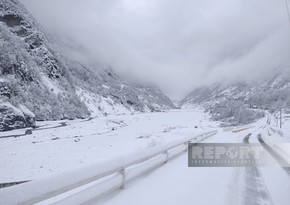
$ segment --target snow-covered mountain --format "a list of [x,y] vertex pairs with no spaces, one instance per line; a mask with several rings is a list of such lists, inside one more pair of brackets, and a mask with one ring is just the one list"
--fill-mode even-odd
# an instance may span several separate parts
[[[35,114],[37,120],[57,120],[66,118],[71,119],[88,117],[91,113],[96,116],[101,115],[114,114],[130,112],[160,111],[174,107],[170,99],[161,92],[157,87],[140,85],[121,78],[113,72],[110,66],[87,60],[85,52],[73,43],[69,44],[61,42],[45,33],[43,29],[37,23],[24,7],[16,0],[0,0],[0,107],[1,113],[16,113],[12,111],[21,107],[26,107]],[[12,123],[7,115],[0,115],[0,123],[3,131],[3,124]],[[20,127],[25,126],[21,123]]]
[[[270,112],[274,112],[283,108],[290,108],[290,75],[289,70],[285,69],[283,70],[279,70],[276,74],[269,78],[252,82],[241,81],[237,83],[217,84],[210,86],[197,88],[185,98],[182,102],[183,107],[189,106],[197,104],[202,106],[212,113],[213,119],[226,121],[232,124],[246,124],[263,115],[256,110],[269,110]],[[245,119],[246,115],[250,118]]]
[[[264,108],[263,106],[267,105],[272,103],[265,98],[273,96],[271,95],[277,95],[285,93],[290,91],[290,72],[287,70],[282,70],[275,74],[273,77],[262,80],[258,80],[253,82],[239,81],[241,82],[223,84],[221,83],[206,87],[201,87],[196,89],[191,93],[182,101],[182,105],[191,104],[197,104],[201,103],[205,105],[212,105],[223,102],[229,100],[240,100],[251,104],[251,106],[259,107]],[[256,98],[261,97],[265,100],[264,104],[256,102]],[[282,101],[287,99],[281,98]],[[275,99],[279,100],[280,98]]]

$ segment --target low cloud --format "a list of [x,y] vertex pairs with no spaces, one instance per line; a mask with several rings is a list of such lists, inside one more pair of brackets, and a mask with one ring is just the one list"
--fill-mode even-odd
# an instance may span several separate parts
[[124,76],[136,78],[159,85],[172,99],[179,99],[198,86],[205,85],[227,80],[251,80],[262,77],[278,69],[290,67],[290,25],[288,20],[284,1],[242,0],[205,0],[201,1],[183,0],[179,1],[173,0],[86,0],[82,1],[76,0],[20,0],[43,26],[49,30],[70,36],[89,49],[97,60],[112,65],[116,72]]

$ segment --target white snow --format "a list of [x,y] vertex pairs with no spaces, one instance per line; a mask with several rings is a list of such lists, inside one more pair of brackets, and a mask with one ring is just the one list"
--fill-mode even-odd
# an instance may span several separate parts
[[63,92],[57,87],[57,86],[55,82],[54,82],[46,76],[44,74],[43,76],[42,74],[41,79],[44,83],[47,88],[48,89],[52,92],[57,95],[58,94]]
[[[171,112],[149,113],[143,113],[132,115],[124,115],[95,118],[89,121],[84,120],[68,121],[66,126],[50,129],[46,129],[33,131],[33,134],[17,138],[0,138],[0,151],[1,149],[0,162],[1,171],[0,174],[0,183],[15,181],[31,180],[40,178],[81,167],[106,161],[120,155],[125,155],[138,152],[144,150],[149,150],[155,147],[179,140],[184,137],[193,136],[206,130],[212,130],[218,123],[213,122],[209,123],[208,116],[200,111],[169,111]],[[52,126],[51,123],[55,126],[60,126],[55,122],[42,122],[43,128],[48,128]],[[9,133],[5,132],[0,134],[5,136]],[[198,129],[194,128],[195,125],[199,125]]]
[[[218,127],[219,123],[208,120],[210,116],[197,109],[191,110],[172,110],[167,112],[153,113],[144,113],[94,118],[90,120],[62,121],[68,125],[55,128],[60,122],[42,122],[38,124],[42,130],[33,131],[32,135],[16,138],[0,138],[0,154],[0,183],[13,181],[36,180],[30,184],[37,183],[38,179],[55,183],[59,186],[69,180],[74,180],[104,171],[129,162],[142,156],[148,155],[161,148],[206,131],[218,129],[218,134],[209,138],[204,142],[215,143],[242,143],[244,138],[250,133],[249,143],[258,143],[257,137],[260,133],[267,142],[281,142],[286,143],[290,141],[286,134],[289,129],[288,124],[284,122],[283,136],[271,131],[270,126],[266,126],[266,119],[261,120],[249,126],[224,129]],[[113,192],[96,201],[95,204],[116,205],[144,204],[157,205],[164,204],[171,205],[180,204],[184,205],[191,204],[248,204],[252,199],[257,204],[277,204],[288,205],[290,200],[290,192],[289,175],[281,168],[236,168],[232,167],[226,168],[187,168],[187,154],[184,154],[166,164],[126,184],[125,189]],[[88,194],[95,194],[94,187],[98,182],[94,182],[69,193],[76,193],[81,190],[88,189]],[[135,176],[139,169],[137,165],[130,174],[129,178]],[[81,170],[87,170],[83,176],[74,176]],[[161,156],[146,164],[154,163],[158,164]],[[121,176],[113,175],[111,180],[120,180]],[[62,174],[64,181],[57,183],[58,178]],[[44,187],[40,190],[50,189],[50,187]],[[68,192],[61,197],[69,196]],[[275,147],[281,151],[281,147]]]
[[[4,78],[0,78],[0,82],[2,83],[9,82],[9,80]],[[0,42],[0,47],[1,45],[1,40]]]
[[35,114],[30,111],[27,107],[21,104],[18,105],[20,109],[23,113],[24,114],[25,114],[31,117],[35,117]]
[[[232,167],[226,168],[191,168],[187,167],[187,154],[185,154],[150,173],[130,183],[121,191],[116,191],[95,202],[94,205],[119,205],[124,204],[128,205],[132,204],[146,204],[155,205],[164,204],[171,205],[180,204],[184,205],[197,204],[202,205],[213,204],[217,205],[248,204],[277,204],[285,205],[289,204],[290,198],[290,191],[289,176],[280,168],[266,167],[268,168],[258,168],[258,174],[253,171],[252,168],[236,168]],[[242,142],[244,138],[248,133],[253,133],[249,142],[257,142],[256,136],[264,130],[259,128],[265,124],[265,119],[255,122],[255,126],[243,131],[235,133],[230,131],[224,132],[220,129],[219,133],[208,139],[204,142],[217,143],[233,143]],[[259,195],[263,192],[270,196]]]
[[79,97],[80,97],[81,101],[85,103],[85,104],[88,108],[93,118],[94,117],[99,116],[103,116],[107,114],[115,115],[118,114],[129,114],[133,111],[127,109],[126,107],[120,104],[115,104],[113,100],[109,98],[104,98],[103,96],[99,96],[97,95],[81,89],[80,87],[76,92]]
[[128,205],[132,204],[147,205],[161,205],[159,204],[174,205],[178,204],[185,205],[196,204],[200,205],[215,204],[226,204],[227,192],[224,190],[228,190],[228,186],[231,182],[232,168],[187,168],[187,154],[183,154],[176,159],[159,168],[155,171],[147,174],[135,181],[127,185],[123,191],[117,191],[96,202],[95,205],[103,204],[104,205],[119,205],[124,204]]
[[1,102],[0,100],[0,106],[8,107],[9,108],[13,110],[13,114],[14,113],[17,115],[24,117],[23,113],[17,108],[8,102]]

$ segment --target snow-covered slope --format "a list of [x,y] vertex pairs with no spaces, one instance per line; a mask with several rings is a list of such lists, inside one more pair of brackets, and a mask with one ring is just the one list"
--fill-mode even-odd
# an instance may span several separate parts
[[226,122],[226,125],[234,125],[251,123],[257,119],[262,117],[266,114],[261,110],[268,110],[272,112],[278,111],[282,108],[290,108],[290,76],[288,70],[281,70],[275,75],[262,81],[233,83],[227,84],[217,84],[212,86],[199,88],[195,90],[182,101],[182,106],[185,107],[196,105],[202,106],[211,113],[214,120],[218,120]]
[[93,113],[95,115],[105,115],[113,113],[156,111],[172,108],[173,105],[168,97],[166,97],[157,87],[144,86],[124,80],[115,74],[109,66],[87,60],[84,56],[82,49],[78,49],[78,46],[61,43],[56,39],[46,34],[22,5],[16,0],[0,0],[0,43],[1,47],[0,54],[0,101],[8,102],[17,107],[19,103],[24,105],[35,114],[37,120],[57,120],[65,118],[73,119],[86,117]]
[[216,84],[211,86],[205,87],[201,87],[195,90],[191,93],[182,101],[182,105],[185,106],[193,104],[201,104],[207,106],[212,106],[218,103],[222,103],[229,100],[242,101],[250,107],[265,109],[275,109],[275,103],[287,104],[290,99],[288,95],[290,92],[290,71],[285,69],[280,71],[275,75],[269,78],[263,80],[259,80],[252,82],[241,81],[237,83],[221,84]]

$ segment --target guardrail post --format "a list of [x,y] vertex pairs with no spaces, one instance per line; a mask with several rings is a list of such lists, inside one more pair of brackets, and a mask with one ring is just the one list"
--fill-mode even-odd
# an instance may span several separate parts
[[168,150],[165,151],[166,157],[166,161],[163,163],[167,163],[169,159],[169,154]]
[[186,153],[188,150],[188,146],[189,142],[185,143],[186,148],[185,151]]
[[123,189],[125,188],[126,178],[126,172],[125,168],[124,168],[120,170],[120,174],[122,175],[122,184],[120,188]]

